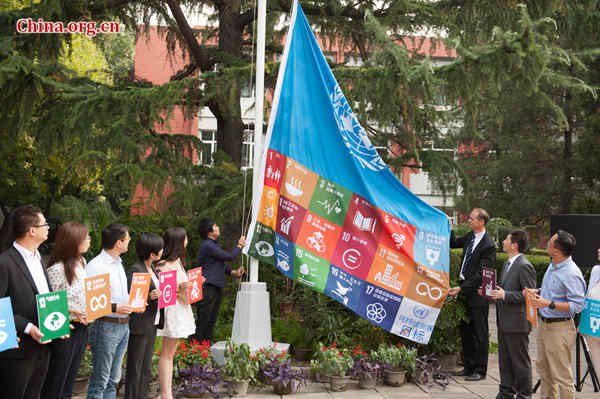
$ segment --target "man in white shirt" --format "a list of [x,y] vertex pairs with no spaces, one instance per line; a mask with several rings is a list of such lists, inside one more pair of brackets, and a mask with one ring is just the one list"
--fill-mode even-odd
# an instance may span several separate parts
[[127,252],[130,238],[127,226],[115,223],[105,227],[102,232],[102,245],[103,249],[100,254],[89,262],[86,269],[88,277],[104,274],[109,274],[110,282],[112,313],[95,321],[91,327],[89,340],[92,352],[94,368],[90,380],[87,395],[87,399],[115,399],[117,385],[121,378],[121,368],[129,337],[129,315],[133,309],[128,305],[127,281],[121,260],[120,255]]
[[14,244],[0,255],[0,297],[10,297],[18,336],[20,340],[19,347],[0,353],[0,385],[3,397],[14,399],[27,398],[38,399],[47,373],[50,356],[49,341],[41,342],[43,335],[38,327],[38,316],[36,302],[36,295],[50,292],[46,274],[38,248],[48,237],[49,226],[39,208],[32,205],[25,205],[14,209],[4,223],[12,223],[12,232],[15,239]]

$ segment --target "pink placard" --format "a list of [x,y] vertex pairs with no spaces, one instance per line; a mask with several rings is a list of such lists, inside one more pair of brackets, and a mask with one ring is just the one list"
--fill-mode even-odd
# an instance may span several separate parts
[[159,299],[159,309],[165,308],[173,305],[176,303],[177,293],[177,270],[170,270],[172,271],[159,272],[159,288],[161,292],[161,295]]

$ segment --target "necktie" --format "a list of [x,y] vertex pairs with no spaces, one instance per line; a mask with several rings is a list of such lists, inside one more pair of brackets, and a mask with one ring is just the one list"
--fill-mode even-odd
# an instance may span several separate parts
[[473,236],[471,240],[469,242],[466,249],[465,250],[465,257],[460,272],[460,276],[464,277],[464,273],[466,266],[469,262],[472,256],[473,252],[473,248],[475,237]]

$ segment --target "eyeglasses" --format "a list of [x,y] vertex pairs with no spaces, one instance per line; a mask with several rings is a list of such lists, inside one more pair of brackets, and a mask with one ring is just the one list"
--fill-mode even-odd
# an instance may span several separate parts
[[43,227],[50,228],[50,224],[48,223],[44,223],[46,224],[36,225],[35,225],[31,227],[41,228]]

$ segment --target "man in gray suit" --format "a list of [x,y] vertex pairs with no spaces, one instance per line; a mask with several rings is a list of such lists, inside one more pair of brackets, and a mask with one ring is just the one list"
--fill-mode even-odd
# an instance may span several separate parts
[[523,254],[526,250],[528,245],[527,233],[520,230],[514,230],[509,233],[503,242],[503,250],[508,256],[508,260],[504,263],[500,282],[495,290],[491,291],[496,303],[498,334],[500,379],[499,392],[496,399],[520,398],[531,398],[532,375],[531,370],[531,362],[528,351],[529,337],[531,326],[526,317],[525,299],[522,293],[524,288],[532,288],[536,286],[536,271]]

